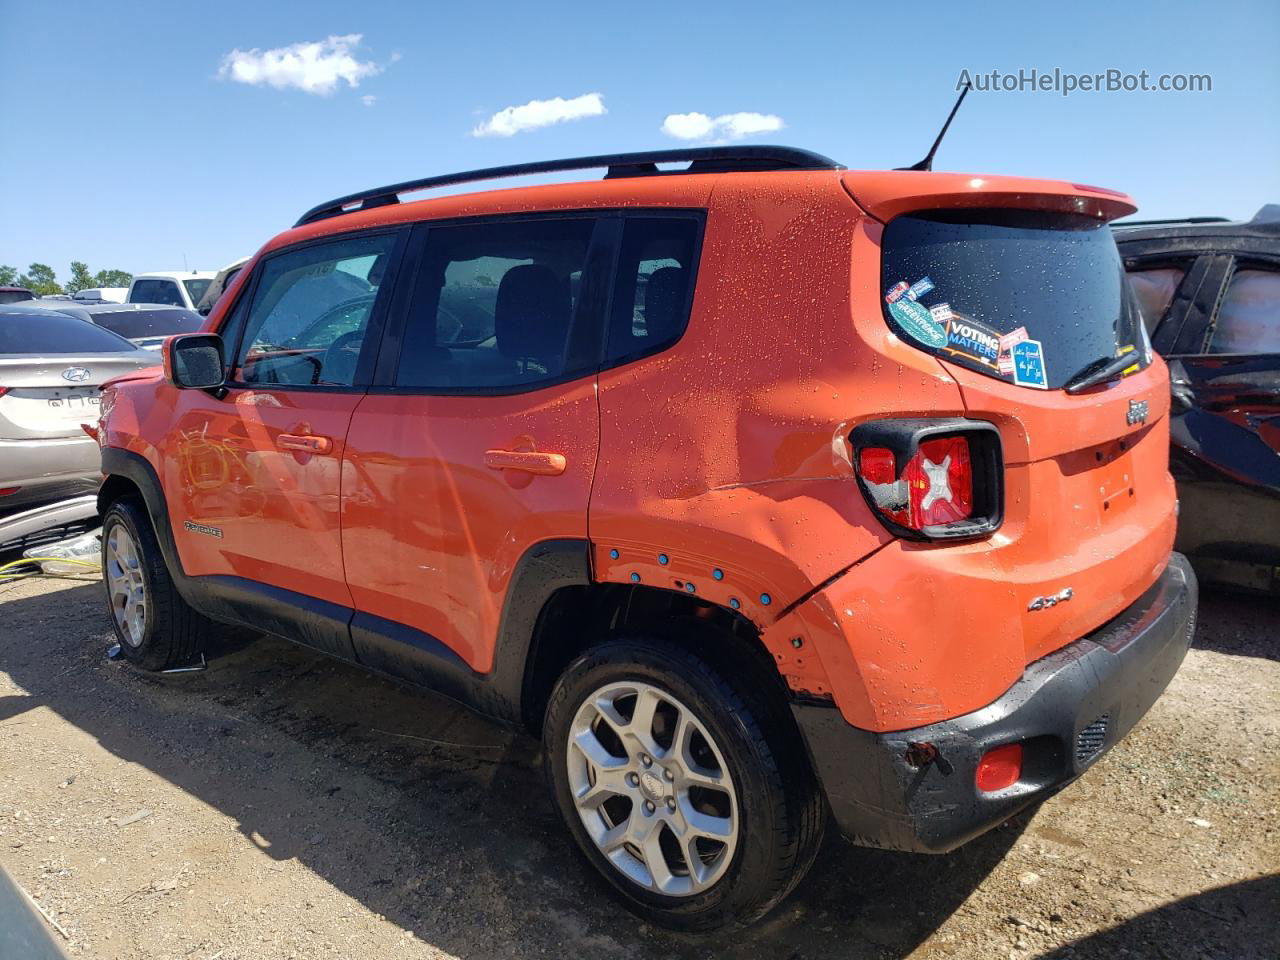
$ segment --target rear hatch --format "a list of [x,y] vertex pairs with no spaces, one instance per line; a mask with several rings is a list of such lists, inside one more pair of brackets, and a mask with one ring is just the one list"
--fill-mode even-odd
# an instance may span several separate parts
[[883,222],[880,318],[905,344],[933,355],[960,388],[967,417],[993,422],[1000,430],[1005,468],[1004,523],[996,534],[980,542],[944,547],[948,573],[1003,588],[984,591],[992,616],[1019,622],[1027,663],[1095,629],[1131,603],[1155,580],[1168,560],[1176,499],[1168,472],[1168,378],[1162,362],[1152,356],[1107,221],[1135,209],[1122,195],[1074,184],[939,174],[902,173],[878,176],[847,174],[845,184],[862,206]]
[[0,311],[0,440],[26,440],[85,436],[80,425],[98,421],[101,385],[112,377],[158,364],[157,355],[137,349],[127,340],[85,320],[56,311],[14,309]]
[[22,440],[84,436],[81,423],[96,423],[99,417],[100,387],[107,379],[157,362],[155,356],[138,350],[115,356],[93,355],[73,355],[36,359],[0,356],[0,440]]

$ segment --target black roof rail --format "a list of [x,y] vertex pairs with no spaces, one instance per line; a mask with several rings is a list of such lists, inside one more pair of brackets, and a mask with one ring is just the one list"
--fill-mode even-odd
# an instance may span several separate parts
[[[779,146],[750,145],[745,146],[703,147],[600,155],[500,166],[418,179],[358,192],[315,206],[302,215],[295,227],[351,212],[399,203],[399,194],[458,184],[544,173],[601,168],[607,168],[605,179],[673,174],[792,170],[845,169],[828,157],[802,149]],[[657,163],[689,162],[688,168],[672,171],[660,171]]]
[[1212,216],[1195,216],[1179,218],[1146,220],[1124,220],[1116,222],[1112,226],[1118,229],[1133,227],[1141,227],[1186,224],[1215,223],[1225,223],[1232,222],[1229,218]]

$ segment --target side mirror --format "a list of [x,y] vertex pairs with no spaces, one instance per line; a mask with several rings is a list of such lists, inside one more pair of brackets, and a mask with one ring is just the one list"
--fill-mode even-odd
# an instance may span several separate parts
[[217,334],[200,333],[172,336],[166,340],[162,349],[164,371],[167,379],[177,387],[187,389],[213,389],[221,387],[224,381],[224,357],[223,342]]

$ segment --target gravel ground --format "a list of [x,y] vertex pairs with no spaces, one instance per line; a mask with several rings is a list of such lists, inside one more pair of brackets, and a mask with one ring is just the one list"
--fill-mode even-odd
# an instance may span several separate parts
[[764,922],[730,940],[678,938],[642,924],[611,904],[574,852],[543,787],[537,743],[498,730],[452,704],[271,639],[221,649],[203,673],[155,677],[104,658],[109,641],[97,583],[33,580],[0,586],[0,863],[65,929],[73,957],[220,960],[356,957],[524,957],[767,958],[1280,957],[1280,606],[1273,600],[1207,594],[1194,648],[1170,689],[1136,730],[1083,778],[1037,810],[944,857],[906,856],[856,849],[833,840],[798,891]]

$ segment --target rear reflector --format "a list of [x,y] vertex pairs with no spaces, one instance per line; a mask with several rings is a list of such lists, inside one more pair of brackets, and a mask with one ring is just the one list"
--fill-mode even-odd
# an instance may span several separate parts
[[996,792],[1010,787],[1020,779],[1023,759],[1023,746],[1019,743],[1000,746],[989,751],[980,759],[975,776],[975,782],[977,789],[983,792]]
[[22,488],[19,487],[7,487],[3,488],[0,488],[0,496],[7,496],[13,494],[17,492]]

